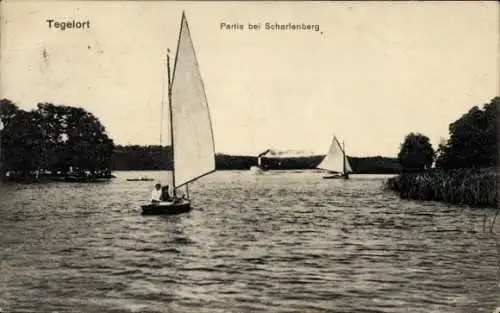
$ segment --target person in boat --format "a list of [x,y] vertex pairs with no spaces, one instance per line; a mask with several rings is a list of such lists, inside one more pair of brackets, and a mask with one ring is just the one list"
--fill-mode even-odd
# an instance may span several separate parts
[[164,201],[172,201],[172,198],[170,197],[169,190],[169,186],[167,185],[162,187],[161,200]]
[[161,201],[162,193],[162,191],[161,184],[157,183],[151,194],[151,202],[153,203],[157,203]]

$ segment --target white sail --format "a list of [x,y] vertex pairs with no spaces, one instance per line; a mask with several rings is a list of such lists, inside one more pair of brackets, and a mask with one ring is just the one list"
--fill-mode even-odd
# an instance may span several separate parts
[[[348,173],[352,172],[352,169],[348,160],[347,156],[343,151],[341,146],[336,137],[334,137],[331,144],[327,154],[320,163],[317,168],[329,171],[341,173]],[[345,165],[345,172],[344,171],[344,163]]]
[[171,88],[171,125],[173,145],[174,175],[174,187],[181,186],[209,173],[215,171],[215,157],[214,142],[209,110],[202,79],[185,15],[183,12]]
[[350,163],[346,154],[344,152],[345,164],[345,172],[347,173],[351,173],[353,172],[351,167],[350,164]]

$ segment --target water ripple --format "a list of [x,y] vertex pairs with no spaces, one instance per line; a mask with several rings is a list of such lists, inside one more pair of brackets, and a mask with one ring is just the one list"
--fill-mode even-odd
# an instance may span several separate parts
[[[403,201],[381,189],[382,177],[353,175],[351,181],[321,180],[321,174],[306,172],[277,172],[254,177],[245,172],[218,172],[199,181],[190,188],[197,208],[188,214],[166,217],[144,217],[139,214],[139,206],[147,196],[149,185],[126,182],[127,173],[116,173],[119,177],[111,183],[94,185],[57,183],[42,185],[0,185],[0,247],[2,251],[0,262],[0,312],[207,312],[289,312],[298,313],[357,312],[491,312],[500,305],[500,243],[496,236],[483,231],[483,211],[429,202]],[[148,173],[149,177],[166,178],[165,173]]]

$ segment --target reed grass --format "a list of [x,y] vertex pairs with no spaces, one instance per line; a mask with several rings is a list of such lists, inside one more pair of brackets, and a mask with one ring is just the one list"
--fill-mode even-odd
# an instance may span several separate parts
[[402,173],[398,176],[387,180],[387,187],[399,193],[400,197],[404,199],[425,200],[441,201],[452,204],[467,205],[474,207],[498,207],[498,174],[496,169],[487,168],[489,169],[458,169],[445,171],[437,169],[433,169],[429,171],[417,173]]

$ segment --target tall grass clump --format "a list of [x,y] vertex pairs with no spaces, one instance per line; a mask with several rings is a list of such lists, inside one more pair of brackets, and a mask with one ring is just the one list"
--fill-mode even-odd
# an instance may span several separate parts
[[457,169],[445,171],[438,169],[434,169],[423,172],[413,173],[402,173],[398,176],[388,180],[387,187],[399,193],[400,197],[404,199],[441,201],[452,204],[463,205],[468,205],[476,207],[491,207],[496,208],[498,205],[498,172],[494,169],[472,169]]

